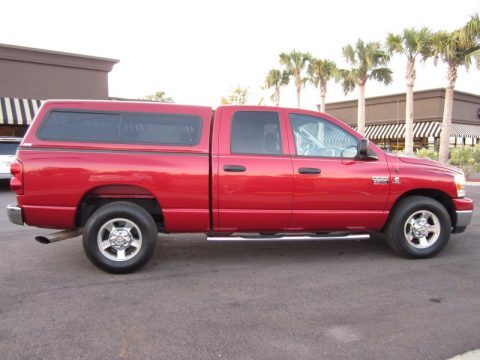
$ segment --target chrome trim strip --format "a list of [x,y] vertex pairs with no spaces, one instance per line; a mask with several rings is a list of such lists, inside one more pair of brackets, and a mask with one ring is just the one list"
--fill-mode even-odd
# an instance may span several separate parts
[[19,207],[15,204],[8,204],[6,210],[7,208],[7,214],[10,221],[11,222],[18,225],[24,225],[23,217],[21,208]]
[[181,156],[198,156],[207,157],[210,155],[208,153],[196,152],[186,152],[157,150],[127,149],[103,149],[95,148],[83,149],[79,148],[45,147],[27,147],[23,146],[19,146],[18,150],[25,151],[57,152],[79,152],[102,153],[121,153],[144,154],[148,155]]
[[309,241],[332,240],[364,240],[370,238],[370,234],[349,234],[351,235],[337,236],[327,236],[329,235],[321,236],[299,235],[288,236],[288,235],[277,236],[279,237],[271,236],[251,236],[253,237],[245,236],[238,236],[222,237],[208,236],[206,241],[239,241],[243,242],[252,241],[264,242],[277,241]]

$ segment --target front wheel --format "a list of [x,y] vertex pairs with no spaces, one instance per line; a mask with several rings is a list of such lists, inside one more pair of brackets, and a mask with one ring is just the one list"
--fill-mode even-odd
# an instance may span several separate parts
[[451,229],[451,220],[449,215],[444,206],[436,200],[422,196],[412,196],[402,200],[395,208],[386,229],[385,233],[388,245],[397,253],[402,256],[408,258],[427,258],[432,257],[439,253],[446,245],[450,237]]
[[95,266],[107,272],[114,273],[127,273],[135,271],[144,266],[151,258],[155,249],[158,235],[156,225],[151,215],[143,208],[135,204],[121,201],[108,204],[101,207],[89,218],[86,224],[83,239],[83,245],[86,255]]

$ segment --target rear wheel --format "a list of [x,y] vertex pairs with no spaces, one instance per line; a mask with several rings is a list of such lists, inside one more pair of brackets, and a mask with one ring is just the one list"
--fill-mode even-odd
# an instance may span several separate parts
[[402,200],[395,208],[391,218],[387,226],[385,233],[388,245],[397,253],[403,257],[412,258],[427,258],[432,257],[439,253],[446,245],[450,237],[451,229],[451,220],[449,215],[444,206],[436,200],[422,196],[412,196]]
[[135,204],[127,202],[114,202],[101,207],[89,218],[86,224],[83,239],[83,244],[86,255],[94,265],[107,272],[114,273],[127,273],[135,271],[144,266],[151,258],[155,249],[158,235],[156,225],[151,215],[143,208]]

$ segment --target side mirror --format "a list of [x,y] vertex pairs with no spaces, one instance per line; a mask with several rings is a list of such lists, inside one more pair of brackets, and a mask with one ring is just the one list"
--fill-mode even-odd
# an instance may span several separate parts
[[369,140],[365,138],[363,138],[358,141],[358,154],[360,158],[367,158],[368,156],[368,148]]

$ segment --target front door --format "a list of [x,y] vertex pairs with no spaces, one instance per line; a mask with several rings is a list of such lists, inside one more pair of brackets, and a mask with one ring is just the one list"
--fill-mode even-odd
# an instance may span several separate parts
[[291,224],[291,230],[300,231],[336,231],[344,230],[355,231],[379,229],[385,217],[385,206],[389,190],[389,180],[390,176],[385,156],[381,150],[374,154],[378,159],[361,160],[357,158],[357,139],[338,122],[330,118],[326,119],[313,115],[288,112],[288,121],[292,135],[290,145],[292,156],[294,175],[294,200]]

